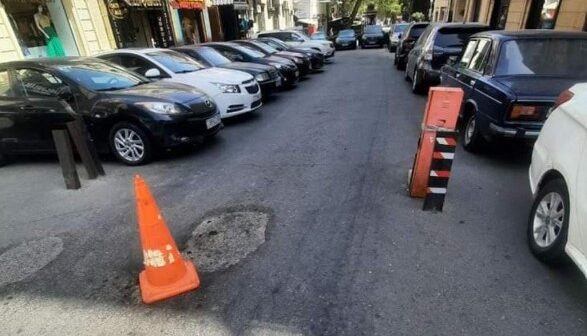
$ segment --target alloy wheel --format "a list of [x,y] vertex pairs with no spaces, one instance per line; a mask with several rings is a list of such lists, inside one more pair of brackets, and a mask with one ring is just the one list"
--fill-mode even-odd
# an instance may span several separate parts
[[114,138],[114,145],[117,152],[122,158],[130,162],[135,162],[140,161],[144,157],[145,153],[145,145],[142,138],[138,133],[131,129],[127,128],[121,128],[116,131]]
[[465,144],[470,144],[474,135],[475,131],[476,123],[476,119],[474,115],[469,118],[466,128],[464,138]]
[[562,196],[556,192],[550,192],[542,198],[534,213],[533,226],[533,235],[536,245],[542,248],[547,248],[553,244],[561,233],[565,217],[565,205]]

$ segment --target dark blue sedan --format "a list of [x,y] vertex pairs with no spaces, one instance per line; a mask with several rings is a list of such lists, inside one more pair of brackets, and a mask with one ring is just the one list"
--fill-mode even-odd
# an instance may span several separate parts
[[485,144],[497,138],[511,138],[531,141],[536,139],[556,99],[561,92],[578,82],[585,82],[587,78],[587,33],[533,30],[511,32],[499,31],[484,32],[473,35],[460,57],[452,59],[441,71],[441,86],[458,87],[464,89],[464,98],[461,113],[463,129],[462,144],[465,149],[473,152],[481,150]]

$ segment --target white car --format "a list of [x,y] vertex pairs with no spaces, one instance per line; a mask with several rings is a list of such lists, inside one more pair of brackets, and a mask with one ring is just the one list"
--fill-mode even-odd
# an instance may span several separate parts
[[320,51],[327,58],[334,56],[335,52],[334,44],[330,41],[324,40],[313,40],[308,36],[304,33],[296,30],[281,30],[277,31],[271,31],[261,32],[257,34],[257,37],[272,37],[277,38],[296,48],[308,48]]
[[262,105],[260,87],[252,75],[241,71],[212,67],[208,68],[187,56],[172,50],[151,48],[143,49],[122,49],[101,54],[96,57],[110,61],[148,78],[176,82],[193,86],[212,97],[219,110],[221,118],[226,118],[254,111]]
[[527,234],[531,251],[543,262],[557,263],[564,259],[565,251],[587,277],[587,83],[581,83],[562,93],[545,123],[535,144],[529,174],[530,185],[534,196],[534,201],[529,218]]

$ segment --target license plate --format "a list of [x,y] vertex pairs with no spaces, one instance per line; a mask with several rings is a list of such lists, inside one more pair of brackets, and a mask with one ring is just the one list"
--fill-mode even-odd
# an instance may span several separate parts
[[214,127],[219,124],[220,124],[221,121],[220,116],[217,115],[213,117],[206,120],[206,123],[207,129],[210,129]]
[[298,77],[299,77],[299,71],[295,71],[295,76]]
[[278,78],[276,82],[276,87],[280,87],[282,84],[282,79],[280,78]]

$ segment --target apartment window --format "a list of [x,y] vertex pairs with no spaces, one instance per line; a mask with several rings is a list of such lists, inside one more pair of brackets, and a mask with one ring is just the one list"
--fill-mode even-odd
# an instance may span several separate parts
[[560,7],[562,0],[544,0],[540,1],[533,1],[529,11],[528,18],[526,24],[526,29],[554,29],[557,17]]

